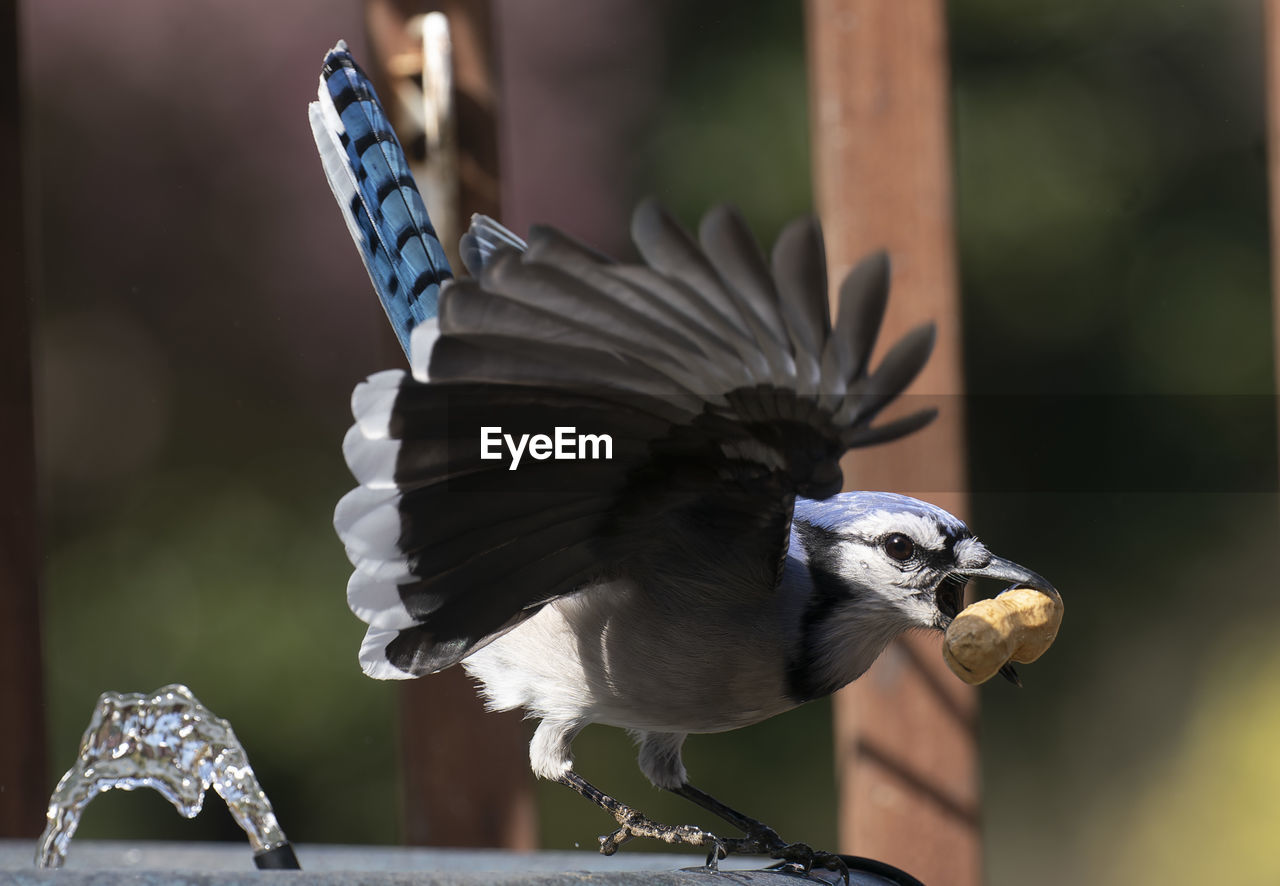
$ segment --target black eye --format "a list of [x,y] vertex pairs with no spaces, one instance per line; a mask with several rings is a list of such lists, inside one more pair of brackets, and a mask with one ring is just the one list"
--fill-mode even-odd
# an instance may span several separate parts
[[882,544],[885,552],[889,557],[897,561],[902,562],[910,559],[915,554],[915,546],[913,541],[907,536],[901,533],[893,533],[885,538]]

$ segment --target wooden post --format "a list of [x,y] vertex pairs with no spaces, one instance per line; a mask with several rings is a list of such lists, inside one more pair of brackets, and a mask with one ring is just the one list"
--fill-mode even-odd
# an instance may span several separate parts
[[[930,318],[938,324],[938,345],[926,371],[910,390],[939,405],[943,415],[930,428],[901,442],[852,454],[845,466],[852,488],[884,489],[918,495],[964,517],[966,503],[959,312],[953,237],[945,4],[940,0],[808,0],[807,21],[815,187],[833,279],[843,275],[860,256],[881,246],[890,250],[893,269],[892,292],[882,341],[890,342],[907,329]],[[842,849],[898,865],[929,884],[980,884],[979,781],[975,733],[976,695],[949,673],[941,658],[939,636],[913,637],[890,647],[870,672],[834,699]]]
[[1273,315],[1273,338],[1275,345],[1274,371],[1276,375],[1276,387],[1280,392],[1280,0],[1264,0],[1266,105],[1269,191],[1270,195],[1271,253]]
[[[453,35],[462,213],[488,213],[522,234],[533,221],[552,223],[614,255],[626,255],[633,139],[653,104],[661,69],[658,8],[647,0],[519,0],[491,4],[486,0],[366,0],[373,55],[384,58],[409,48],[402,25],[409,15],[439,10],[448,14]],[[485,714],[460,668],[406,684],[401,699],[401,736],[405,769],[405,839],[410,842],[438,845],[494,845],[531,849],[537,842],[525,727],[518,714]],[[495,67],[502,70],[501,90],[496,86]]]
[[39,608],[39,564],[32,401],[30,298],[24,255],[20,74],[16,0],[0,3],[0,58],[7,60],[0,87],[0,173],[5,183],[0,188],[9,197],[0,204],[0,278],[5,282],[0,295],[0,722],[4,723],[0,736],[0,837],[36,837],[43,828],[45,807],[53,786],[47,782]]
[[661,4],[646,0],[509,0],[500,5],[502,33],[504,222],[521,234],[533,222],[553,225],[621,261],[634,254],[629,234],[637,167],[636,145],[651,124],[662,75]]
[[[418,845],[534,849],[538,842],[532,778],[527,761],[527,734],[519,712],[486,713],[465,671],[455,668],[430,677],[406,682],[401,689],[399,711],[403,796],[403,842]],[[366,6],[371,49],[379,62],[414,49],[404,29],[409,16],[440,10],[448,16],[453,41],[460,209],[456,230],[465,230],[472,211],[500,217],[498,174],[497,93],[490,6],[487,0],[369,0]],[[370,76],[378,77],[371,62]],[[389,92],[380,90],[389,103]]]

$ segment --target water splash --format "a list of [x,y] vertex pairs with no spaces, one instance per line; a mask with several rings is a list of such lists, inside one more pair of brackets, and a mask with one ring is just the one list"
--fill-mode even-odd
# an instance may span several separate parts
[[298,866],[280,863],[279,855],[293,858],[289,844],[229,722],[212,714],[183,684],[169,684],[152,694],[103,692],[82,739],[76,764],[61,778],[50,800],[46,827],[36,847],[37,868],[61,868],[85,807],[100,793],[113,789],[153,788],[167,798],[184,817],[193,818],[201,811],[205,793],[211,786],[222,797],[235,820],[247,834],[260,866]]

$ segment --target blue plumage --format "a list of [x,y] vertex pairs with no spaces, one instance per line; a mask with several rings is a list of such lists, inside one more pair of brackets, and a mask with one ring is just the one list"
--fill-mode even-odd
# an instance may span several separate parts
[[794,519],[825,529],[834,530],[879,511],[887,513],[910,514],[935,523],[943,531],[954,534],[964,531],[965,525],[960,519],[933,504],[895,493],[875,491],[860,491],[855,494],[846,494],[822,500],[814,500],[797,496],[794,511]]
[[436,315],[440,285],[453,275],[408,166],[404,152],[381,106],[371,82],[355,62],[342,40],[326,56],[320,80],[319,100],[310,106],[311,127],[332,189],[355,240],[379,298],[407,356],[412,328]]

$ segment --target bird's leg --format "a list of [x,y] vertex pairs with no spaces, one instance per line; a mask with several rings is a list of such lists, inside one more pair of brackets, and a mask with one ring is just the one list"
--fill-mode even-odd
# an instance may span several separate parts
[[748,836],[745,841],[728,841],[736,844],[731,851],[768,855],[779,860],[785,865],[797,865],[806,875],[816,865],[840,874],[845,883],[849,882],[848,866],[837,854],[813,849],[805,843],[788,843],[781,839],[775,830],[758,820],[742,814],[686,782],[671,791],[687,799],[741,830]]
[[605,855],[612,855],[623,845],[636,837],[651,838],[674,844],[686,844],[708,848],[707,867],[717,869],[719,860],[731,852],[747,851],[743,840],[723,839],[708,831],[689,825],[666,825],[656,822],[604,793],[570,769],[557,777],[559,782],[568,786],[612,815],[620,826],[613,833],[600,837],[600,852]]

